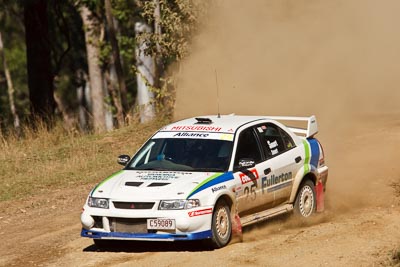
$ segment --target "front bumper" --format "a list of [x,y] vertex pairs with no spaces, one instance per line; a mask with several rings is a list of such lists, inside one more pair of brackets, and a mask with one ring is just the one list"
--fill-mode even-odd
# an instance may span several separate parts
[[96,239],[122,240],[150,241],[178,241],[199,240],[211,238],[212,234],[211,230],[203,231],[203,232],[180,234],[168,234],[146,233],[135,233],[113,232],[103,232],[91,230],[82,229],[81,234],[82,237],[86,237]]
[[[112,207],[109,209],[92,208],[85,205],[84,210],[81,215],[82,229],[81,236],[90,238],[99,239],[132,240],[164,241],[185,240],[192,240],[207,239],[212,237],[211,225],[213,206],[202,207],[186,210],[118,210]],[[147,228],[147,219],[153,219],[158,218],[171,219],[175,221],[175,229],[167,230],[151,230]]]

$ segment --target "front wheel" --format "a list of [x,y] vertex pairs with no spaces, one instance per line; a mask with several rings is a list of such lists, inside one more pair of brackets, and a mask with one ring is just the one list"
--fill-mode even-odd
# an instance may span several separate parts
[[212,243],[215,248],[220,248],[227,245],[231,239],[232,227],[231,219],[230,214],[230,209],[228,205],[223,200],[219,200],[215,206],[212,218]]
[[302,218],[307,218],[309,217],[315,212],[316,208],[316,194],[314,185],[311,180],[307,180],[303,182],[302,182],[298,191],[296,198],[294,207],[294,211],[296,215]]

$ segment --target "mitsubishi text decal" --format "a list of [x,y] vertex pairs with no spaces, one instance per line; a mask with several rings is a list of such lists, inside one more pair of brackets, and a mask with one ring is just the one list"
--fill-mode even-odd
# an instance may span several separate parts
[[171,131],[206,131],[215,132],[219,132],[223,129],[221,127],[205,126],[173,126],[171,129]]

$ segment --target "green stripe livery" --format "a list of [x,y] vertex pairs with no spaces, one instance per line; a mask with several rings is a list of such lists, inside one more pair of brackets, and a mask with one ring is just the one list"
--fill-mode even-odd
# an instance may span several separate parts
[[91,197],[92,196],[93,196],[94,193],[99,187],[112,178],[122,173],[124,171],[122,170],[119,171],[113,174],[112,175],[105,179],[96,186],[92,191]]
[[311,151],[309,143],[305,140],[303,140],[304,147],[305,151],[305,155],[304,168],[304,175],[308,173],[310,170],[310,164],[309,166],[310,160],[310,151]]

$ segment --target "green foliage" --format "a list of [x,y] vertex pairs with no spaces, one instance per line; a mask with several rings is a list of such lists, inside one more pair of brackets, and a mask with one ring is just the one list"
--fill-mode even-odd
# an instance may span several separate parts
[[[81,85],[82,81],[77,76],[78,70],[86,71],[85,45],[80,16],[74,4],[75,1],[49,1],[48,9],[49,25],[49,41],[52,48],[52,53],[53,75],[55,75],[55,91],[61,98],[69,110],[73,110],[77,108],[75,88]],[[0,4],[3,4],[0,10],[0,30],[2,33],[8,67],[10,71],[15,90],[15,102],[17,111],[22,121],[27,121],[30,111],[29,92],[28,88],[26,54],[25,36],[23,20],[23,2],[7,1],[2,0]],[[9,107],[6,82],[1,79],[4,72],[2,63],[0,66],[0,125],[3,130],[12,124],[12,120]]]
[[134,0],[112,0],[112,12],[114,16],[117,21],[117,38],[122,59],[123,65],[123,69],[125,76],[126,81],[126,85],[128,89],[128,102],[132,107],[135,103],[136,89],[136,73],[132,71],[132,68],[135,64],[135,53],[136,41],[134,28],[136,22],[142,20],[140,12],[141,12],[141,8],[136,5],[138,1]]
[[124,35],[126,36],[121,36],[118,38],[118,42],[119,44],[121,56],[123,57],[124,61],[132,62],[133,64],[132,59],[134,58],[135,48],[136,42],[134,36],[128,36]]
[[[148,46],[146,53],[154,56],[158,64],[158,82],[155,87],[151,89],[155,95],[155,102],[159,111],[167,114],[173,106],[174,91],[174,77],[166,70],[175,62],[179,62],[189,53],[191,37],[198,27],[210,0],[201,1],[193,0],[159,0],[160,8],[160,20],[161,34],[147,33],[136,36],[134,29],[136,22],[143,21],[154,27],[155,20],[154,13],[156,0],[111,0],[112,12],[116,21],[116,33],[128,91],[128,103],[130,107],[134,106],[136,91],[135,48],[138,41],[144,41]],[[101,49],[101,62],[103,70],[107,72],[110,61],[111,48],[108,38],[104,7],[104,0],[67,0],[63,1],[48,1],[49,30],[52,62],[55,86],[55,93],[60,97],[68,112],[73,116],[77,111],[79,106],[76,93],[76,88],[83,86],[86,81],[85,76],[88,72],[84,34],[82,22],[79,12],[79,7],[83,5],[88,7],[92,11],[98,22],[96,30],[102,32]],[[29,92],[28,88],[25,37],[23,20],[24,14],[23,9],[24,1],[0,0],[0,28],[3,38],[5,55],[7,59],[15,89],[15,102],[18,114],[23,122],[30,114]],[[8,103],[7,86],[4,76],[4,71],[1,63],[0,68],[0,132],[12,125],[12,118]]]
[[141,1],[131,0],[111,0],[111,2],[113,10],[113,14],[114,16],[119,22],[124,24],[124,28],[129,28],[127,29],[133,30],[134,28],[134,23],[139,20],[141,19],[141,9],[137,6],[137,2],[141,3],[139,2]]
[[82,5],[86,6],[87,7],[94,12],[96,12],[99,8],[103,6],[103,0],[79,0],[78,2],[77,0],[78,7]]
[[110,44],[104,41],[100,41],[99,43],[100,47],[100,57],[99,59],[100,61],[103,66],[107,65],[110,63],[110,59],[112,51],[112,48]]
[[60,96],[68,111],[76,110],[78,106],[76,92],[76,88],[82,86],[84,81],[80,75],[84,72],[87,72],[86,53],[84,34],[81,19],[78,11],[72,0],[70,1],[57,1],[48,6],[49,20],[49,31],[52,49],[53,69],[55,77],[55,92]]
[[[0,0],[0,33],[1,31],[4,47],[4,52],[15,90],[15,95],[14,95],[16,107],[20,118],[25,119],[29,114],[29,104],[27,80],[26,57],[26,49],[24,41],[24,30],[22,18],[23,18],[23,10],[19,4],[15,1]],[[12,117],[10,109],[7,91],[7,85],[4,72],[3,63],[3,58],[0,58],[0,129],[12,124]]]
[[[136,37],[138,42],[144,42],[147,46],[145,54],[153,56],[156,59],[159,77],[159,83],[155,86],[151,86],[147,81],[147,87],[154,93],[155,97],[153,101],[157,112],[171,116],[174,105],[174,98],[175,94],[174,89],[175,79],[171,72],[165,72],[173,63],[178,63],[189,54],[191,39],[197,30],[200,24],[201,19],[206,15],[205,11],[210,3],[208,0],[203,1],[187,0],[158,0],[160,13],[159,21],[156,21],[155,11],[157,2],[153,0],[143,2],[141,15],[148,25],[153,26],[153,31],[149,33],[145,32]],[[158,34],[154,29],[158,25],[162,31]]]
[[[174,61],[178,61],[185,57],[188,54],[190,41],[192,35],[196,30],[198,25],[198,21],[206,7],[209,1],[183,0],[159,0],[160,10],[160,21],[158,22],[161,28],[161,34],[149,33],[144,33],[137,37],[140,41],[145,41],[148,46],[146,52],[147,54],[159,56],[161,57],[165,66],[167,66]],[[143,11],[142,15],[149,25],[154,25],[155,21],[154,13],[156,8],[155,1],[146,1],[143,5]],[[157,48],[158,44],[161,49]]]

